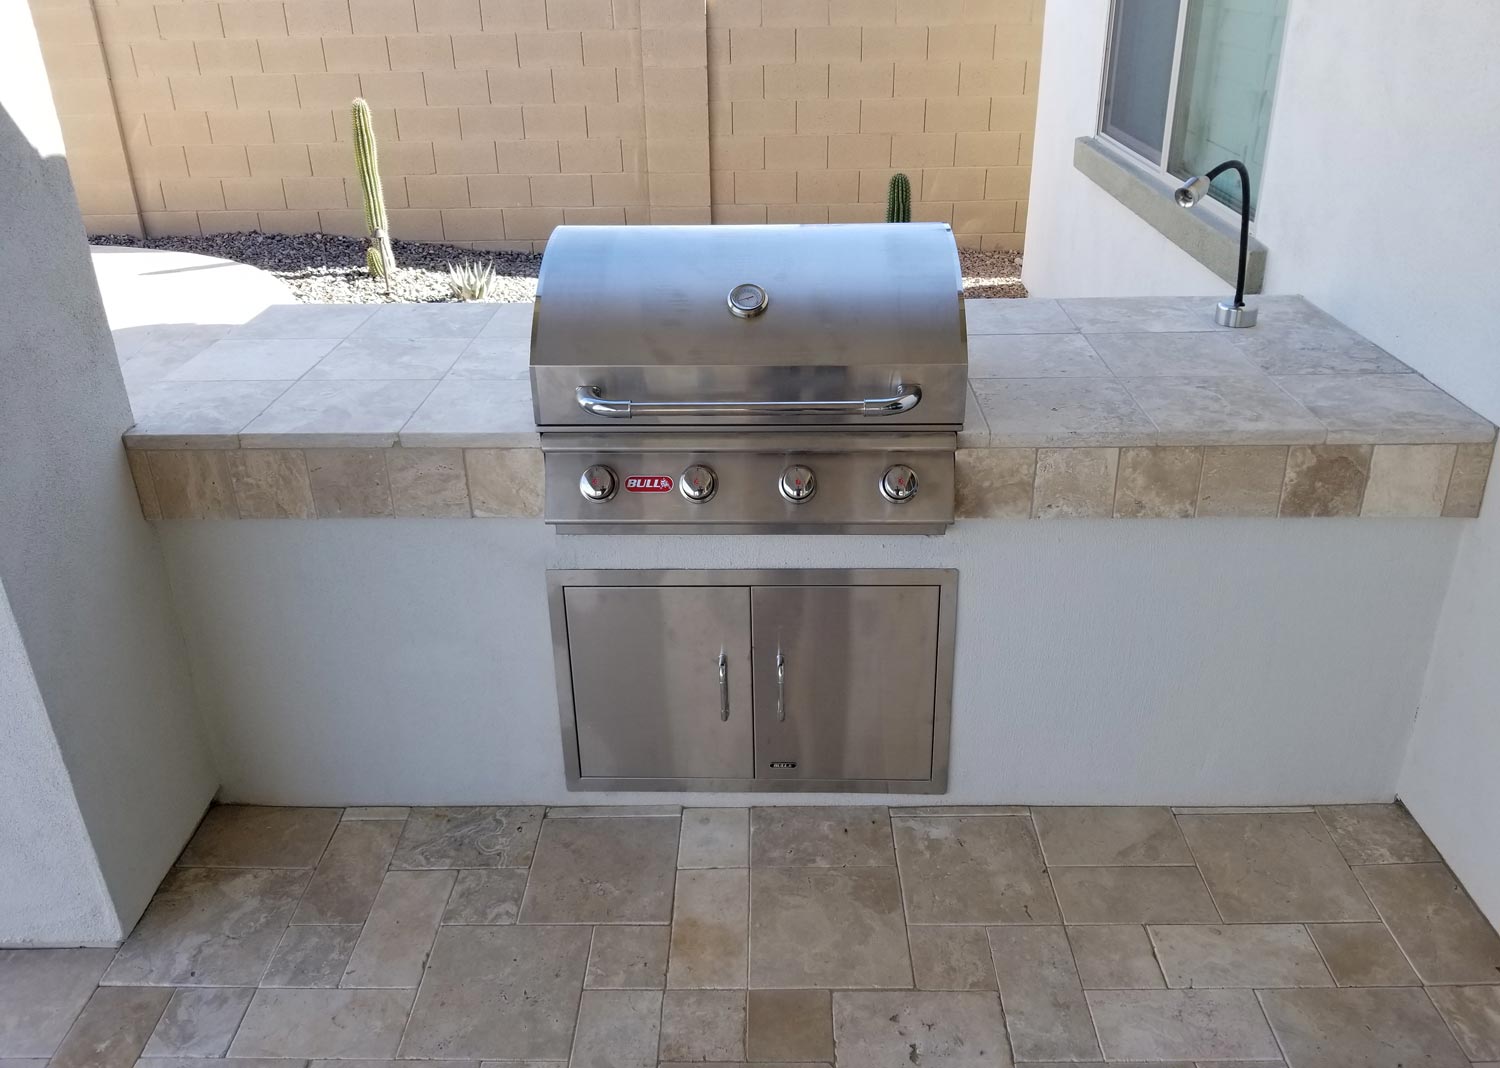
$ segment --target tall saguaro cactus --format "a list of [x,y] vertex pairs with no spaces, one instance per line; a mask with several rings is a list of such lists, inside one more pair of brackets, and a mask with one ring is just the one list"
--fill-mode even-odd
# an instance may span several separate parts
[[369,105],[363,98],[355,98],[352,107],[352,123],[357,172],[363,195],[365,218],[368,233],[366,255],[370,276],[384,280],[386,296],[390,295],[391,281],[396,265],[389,233],[389,226],[378,167],[378,154]]
[[909,177],[903,173],[896,173],[889,180],[886,223],[911,222],[911,189]]

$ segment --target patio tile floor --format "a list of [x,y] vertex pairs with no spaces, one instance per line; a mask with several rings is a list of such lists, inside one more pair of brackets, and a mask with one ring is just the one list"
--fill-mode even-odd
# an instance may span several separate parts
[[1404,809],[1381,805],[1272,810],[844,807],[680,810],[677,806],[319,809],[222,806],[211,811],[125,946],[112,950],[0,950],[0,1067],[225,1068],[669,1068],[674,1065],[773,1068],[1039,1068],[1052,1063],[1154,1064],[1158,1068],[1309,1068],[1486,1065],[1500,1057],[1500,941]]

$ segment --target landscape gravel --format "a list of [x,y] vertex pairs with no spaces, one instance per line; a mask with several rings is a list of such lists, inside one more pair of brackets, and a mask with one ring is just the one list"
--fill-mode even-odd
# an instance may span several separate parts
[[[387,301],[442,302],[453,300],[448,281],[448,265],[471,261],[490,264],[496,273],[496,287],[490,299],[498,303],[534,300],[541,253],[475,250],[443,244],[395,240],[394,247],[398,267],[388,298],[383,283],[369,277],[365,267],[364,239],[315,233],[290,235],[243,232],[196,237],[139,238],[120,235],[92,236],[92,244],[167,249],[223,258],[260,268],[284,281],[300,301],[311,303],[375,303]],[[965,294],[974,297],[1022,297],[1027,294],[1020,280],[1021,255],[1015,252],[960,249]]]

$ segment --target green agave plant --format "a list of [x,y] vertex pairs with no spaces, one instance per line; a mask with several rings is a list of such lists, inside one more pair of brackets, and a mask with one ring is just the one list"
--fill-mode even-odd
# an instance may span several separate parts
[[479,263],[472,261],[465,261],[459,265],[448,264],[449,285],[452,295],[459,301],[483,301],[489,299],[493,294],[498,281],[493,266],[487,263]]

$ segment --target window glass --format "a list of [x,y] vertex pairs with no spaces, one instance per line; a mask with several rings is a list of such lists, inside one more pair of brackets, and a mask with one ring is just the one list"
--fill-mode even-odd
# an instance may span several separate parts
[[[1227,159],[1236,158],[1244,161],[1252,178],[1252,201],[1258,197],[1285,20],[1286,0],[1190,0],[1185,29],[1168,170],[1180,177],[1198,174]],[[1239,178],[1231,171],[1215,180],[1210,194],[1238,211],[1241,192]]]
[[1108,135],[1160,166],[1170,94],[1179,14],[1179,0],[1115,0],[1101,129]]

